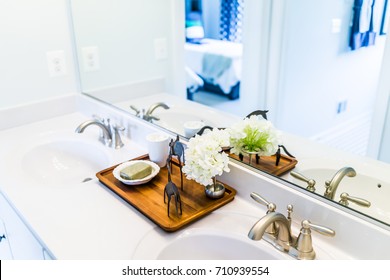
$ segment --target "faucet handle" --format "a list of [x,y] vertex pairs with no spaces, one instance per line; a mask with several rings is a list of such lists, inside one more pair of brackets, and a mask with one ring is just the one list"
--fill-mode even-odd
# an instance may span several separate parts
[[311,223],[309,220],[303,220],[301,224],[301,229],[298,237],[296,243],[296,247],[298,254],[297,258],[300,259],[309,259],[311,260],[315,258],[315,252],[312,245],[311,230],[313,230],[324,235],[329,236],[331,237],[335,235],[335,231],[327,227]]
[[[267,214],[272,213],[270,212],[275,212],[276,208],[276,205],[273,203],[268,202],[268,201],[258,194],[259,193],[252,192],[250,195],[252,199],[253,199],[260,204],[267,206]],[[269,225],[269,226],[266,230],[267,233],[276,237],[277,236],[279,231],[278,229],[278,225],[274,222],[273,223]]]
[[335,236],[335,231],[327,227],[311,223],[309,220],[303,220],[301,224],[303,229],[310,229],[322,234],[326,236],[330,236],[331,237]]
[[269,202],[257,193],[256,192],[252,192],[250,195],[252,199],[253,199],[260,204],[261,204],[267,207],[268,209],[267,213],[271,212],[275,212],[276,208],[276,205],[273,203],[271,203]]
[[291,171],[290,174],[293,177],[306,183],[307,183],[307,190],[313,192],[315,191],[315,187],[316,181],[313,179],[309,179],[302,174],[295,171]]
[[133,105],[129,105],[130,108],[135,111],[136,115],[136,116],[140,116],[141,111],[138,109]]
[[114,132],[113,135],[112,144],[115,149],[118,149],[124,146],[124,144],[120,136],[119,130],[120,131],[124,131],[125,129],[125,127],[119,125],[115,125],[112,127]]
[[348,201],[352,202],[360,206],[365,207],[370,207],[371,205],[371,203],[367,200],[360,198],[351,196],[350,197],[348,193],[345,192],[341,193],[340,198],[341,199],[339,202],[339,203],[345,206],[347,206],[349,205]]

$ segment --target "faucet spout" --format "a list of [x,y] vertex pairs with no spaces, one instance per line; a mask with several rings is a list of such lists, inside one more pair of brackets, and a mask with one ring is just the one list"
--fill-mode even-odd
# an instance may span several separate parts
[[325,197],[333,200],[335,196],[336,191],[341,181],[345,176],[352,177],[356,176],[356,171],[351,167],[344,167],[337,171],[337,172],[330,181],[325,181],[326,189],[324,195]]
[[275,222],[278,226],[277,243],[283,247],[283,249],[287,251],[292,244],[293,238],[291,234],[290,223],[286,217],[280,213],[276,212],[270,212],[258,221],[251,229],[247,236],[253,240],[261,240],[266,230],[271,224]]
[[156,103],[151,105],[147,111],[143,116],[143,119],[147,121],[158,120],[159,120],[159,118],[152,115],[154,111],[155,110],[160,107],[164,108],[165,109],[169,109],[170,107],[166,104],[162,102],[158,102]]
[[101,128],[101,129],[103,133],[103,137],[102,141],[105,145],[109,145],[111,143],[112,139],[112,137],[110,129],[103,123],[97,120],[87,120],[79,125],[76,129],[75,132],[78,133],[83,133],[86,128],[91,125],[95,125]]
[[158,102],[156,103],[151,105],[145,114],[149,116],[152,115],[153,111],[159,107],[161,107],[165,109],[169,109],[170,107],[166,104],[162,102]]

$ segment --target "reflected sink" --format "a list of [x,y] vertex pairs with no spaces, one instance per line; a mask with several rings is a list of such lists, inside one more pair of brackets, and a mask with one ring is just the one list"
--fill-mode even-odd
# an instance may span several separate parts
[[[334,175],[341,167],[349,166],[355,169],[357,173],[355,177],[349,177],[345,176],[341,181],[336,191],[334,199],[336,202],[340,202],[340,194],[345,192],[354,197],[362,198],[369,201],[371,204],[370,208],[363,207],[349,201],[349,207],[362,213],[384,222],[390,224],[390,205],[387,200],[390,196],[390,183],[384,178],[388,171],[378,169],[370,171],[369,166],[356,162],[345,162],[335,161],[327,159],[320,164],[316,164],[314,161],[300,162],[301,166],[296,170],[308,178],[316,180],[316,193],[323,195],[325,191],[325,181],[331,180]],[[294,183],[303,187],[308,185],[291,177],[291,179]],[[336,168],[330,167],[328,166],[335,166]],[[328,163],[327,167],[324,165]]]
[[161,119],[158,121],[154,121],[153,123],[180,134],[185,136],[184,123],[188,122],[197,121],[201,121],[207,126],[215,128],[224,128],[229,126],[233,123],[237,121],[237,117],[233,116],[226,115],[210,109],[199,108],[189,107],[171,107],[169,110],[159,111],[154,114]]
[[203,121],[205,125],[217,128],[222,128],[227,127],[241,119],[240,117],[215,109],[193,101],[182,99],[170,94],[163,93],[159,94],[155,94],[143,97],[132,99],[130,104],[128,101],[114,104],[118,107],[127,111],[131,110],[132,114],[135,110],[129,109],[130,105],[135,107],[140,110],[143,109],[146,111],[154,104],[162,102],[168,105],[169,109],[158,108],[153,111],[152,115],[159,118],[160,120],[152,122],[157,125],[184,136],[185,135],[184,128],[184,123],[190,121]]

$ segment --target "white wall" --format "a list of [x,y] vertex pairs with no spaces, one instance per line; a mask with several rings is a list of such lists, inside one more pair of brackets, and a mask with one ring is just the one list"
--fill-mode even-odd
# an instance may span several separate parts
[[[384,48],[385,36],[378,36],[375,46],[360,49],[356,51],[350,51],[348,45],[353,1],[325,0],[318,1],[304,0],[296,0],[292,1],[286,1],[287,5],[285,24],[285,39],[283,43],[280,86],[278,108],[279,116],[276,121],[278,127],[285,131],[309,137],[326,130],[341,122],[373,109]],[[337,102],[344,99],[348,100],[347,113],[336,115]],[[331,23],[334,18],[341,19],[341,31],[337,33],[331,33]]]
[[[74,69],[74,65],[66,4],[67,0],[0,0],[0,108],[9,107],[76,92],[77,84]],[[49,77],[46,52],[63,49],[65,55],[67,74],[60,77]]]
[[[84,47],[97,46],[99,52],[100,70],[87,72],[83,63],[83,57],[79,55],[78,59],[81,64],[81,71],[82,89],[86,92],[95,89],[147,80],[153,78],[166,77],[170,75],[173,54],[171,20],[173,11],[171,0],[123,0],[107,1],[80,0],[72,2],[72,9],[78,54],[82,54]],[[155,39],[166,39],[167,45],[167,59],[157,60],[155,56]]]
[[381,78],[378,87],[378,94],[377,99],[375,105],[375,110],[373,118],[373,123],[371,131],[371,137],[369,155],[380,160],[390,163],[390,92],[390,38],[388,35],[385,49],[385,53],[383,59],[383,63],[381,71]]

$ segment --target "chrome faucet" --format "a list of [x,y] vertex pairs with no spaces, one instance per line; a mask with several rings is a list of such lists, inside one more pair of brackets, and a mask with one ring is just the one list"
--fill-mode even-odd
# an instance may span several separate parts
[[160,107],[161,107],[167,110],[167,109],[171,108],[168,105],[162,102],[158,102],[156,103],[151,105],[144,115],[143,118],[148,121],[157,120],[159,120],[159,118],[152,115],[154,111],[155,110]]
[[[115,126],[111,126],[110,124],[110,120],[105,121],[104,119],[94,119],[92,120],[88,120],[82,123],[76,128],[75,132],[78,133],[83,133],[86,128],[92,125],[95,125],[101,128],[102,133],[99,139],[104,145],[118,149],[124,146],[120,136],[119,131],[123,131],[124,127],[116,125]],[[113,130],[114,132],[111,131]]]
[[345,176],[352,177],[356,176],[356,171],[351,167],[344,167],[337,171],[336,173],[330,181],[325,181],[326,189],[324,195],[324,197],[328,198],[333,200],[335,196],[336,191],[341,181]]
[[146,112],[145,113],[145,109],[139,110],[133,105],[128,106],[133,110],[135,111],[137,117],[141,118],[149,122],[151,122],[154,120],[159,121],[157,120],[161,120],[157,117],[152,115],[154,111],[155,110],[159,107],[161,107],[165,109],[169,109],[170,107],[166,104],[162,102],[159,102],[152,104]]
[[[311,230],[314,230],[324,235],[331,236],[335,236],[335,231],[326,227],[314,224],[307,220],[302,221],[300,233],[297,237],[292,234],[291,225],[291,221],[292,205],[288,205],[287,210],[288,214],[287,217],[280,213],[272,211],[276,209],[276,205],[268,202],[257,193],[251,193],[251,197],[257,202],[267,206],[268,210],[265,216],[255,223],[248,233],[248,237],[253,240],[260,240],[262,239],[274,246],[277,250],[284,252],[297,259],[306,259],[310,260],[314,259],[316,255],[312,245]],[[270,231],[270,228],[274,228],[275,225],[276,231]]]

